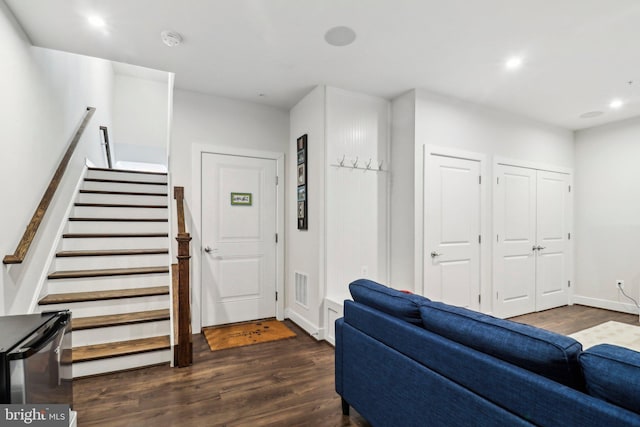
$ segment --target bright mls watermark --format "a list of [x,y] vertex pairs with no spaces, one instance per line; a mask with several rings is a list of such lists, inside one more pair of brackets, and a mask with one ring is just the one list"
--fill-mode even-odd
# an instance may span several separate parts
[[70,409],[69,405],[53,404],[49,405],[45,404],[10,404],[6,405],[0,405],[0,426],[5,426],[9,427],[16,426],[60,427],[68,427],[70,422]]

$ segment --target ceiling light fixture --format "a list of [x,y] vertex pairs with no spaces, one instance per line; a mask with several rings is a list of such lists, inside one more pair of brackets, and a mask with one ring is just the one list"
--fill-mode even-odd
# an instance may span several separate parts
[[106,26],[106,23],[103,18],[99,17],[100,16],[92,15],[94,16],[90,16],[87,18],[89,23],[93,26],[97,28],[102,28]]
[[520,68],[522,65],[523,61],[522,57],[518,56],[514,56],[509,58],[505,61],[505,68],[509,70],[514,70]]
[[353,43],[356,38],[356,34],[354,30],[348,27],[344,26],[338,26],[332,28],[326,32],[324,37],[326,42],[331,45],[339,47],[348,45]]
[[623,101],[620,99],[614,99],[610,102],[609,107],[612,109],[618,109],[622,107],[623,105]]
[[182,37],[179,33],[167,30],[161,32],[161,38],[164,44],[168,46],[169,47],[174,47],[180,45],[182,42]]

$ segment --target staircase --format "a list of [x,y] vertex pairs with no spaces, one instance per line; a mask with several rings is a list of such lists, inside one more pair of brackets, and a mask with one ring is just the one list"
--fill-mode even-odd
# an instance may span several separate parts
[[167,179],[167,174],[90,168],[84,181],[62,239],[61,249],[56,255],[54,265],[55,271],[48,275],[47,286],[48,294],[39,301],[40,311],[67,309],[72,311],[73,377],[80,377],[169,362],[171,356],[169,336],[170,331],[169,298],[170,275]]

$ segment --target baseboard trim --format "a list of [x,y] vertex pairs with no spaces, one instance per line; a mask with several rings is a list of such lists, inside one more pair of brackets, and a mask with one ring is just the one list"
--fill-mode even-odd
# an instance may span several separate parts
[[582,296],[578,295],[573,295],[573,304],[583,305],[598,308],[627,313],[637,315],[639,310],[631,303],[626,303],[615,301],[601,299]]
[[301,328],[315,339],[319,341],[325,339],[324,334],[324,328],[320,328],[310,322],[302,316],[288,307],[285,311],[285,318],[289,319]]

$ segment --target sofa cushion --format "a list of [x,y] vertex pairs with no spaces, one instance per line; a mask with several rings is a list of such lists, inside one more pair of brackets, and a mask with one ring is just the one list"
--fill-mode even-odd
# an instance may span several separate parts
[[360,279],[353,282],[349,285],[350,292],[355,302],[363,304],[413,324],[422,325],[422,321],[419,309],[421,304],[430,301],[426,298],[418,295],[407,293],[390,288],[373,281],[365,279]]
[[587,392],[594,397],[607,401],[640,414],[640,353],[629,349],[608,344],[601,344],[590,348],[578,357],[583,370]]
[[467,346],[576,389],[584,389],[584,381],[578,360],[582,347],[580,343],[572,338],[531,326],[497,318],[466,309],[436,302],[427,302],[421,308],[423,326],[428,330]]

